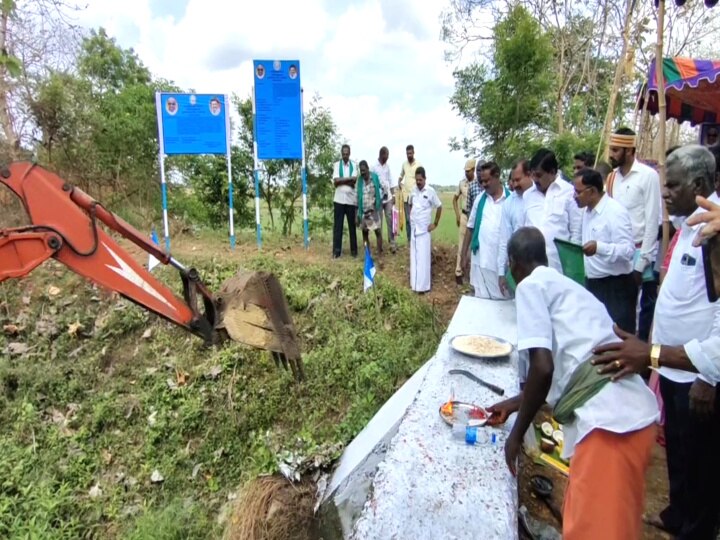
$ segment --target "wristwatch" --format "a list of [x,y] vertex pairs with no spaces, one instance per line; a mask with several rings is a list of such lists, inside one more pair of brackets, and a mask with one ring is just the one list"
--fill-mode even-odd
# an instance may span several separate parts
[[651,365],[652,368],[659,368],[659,360],[661,352],[661,344],[652,344],[650,355]]

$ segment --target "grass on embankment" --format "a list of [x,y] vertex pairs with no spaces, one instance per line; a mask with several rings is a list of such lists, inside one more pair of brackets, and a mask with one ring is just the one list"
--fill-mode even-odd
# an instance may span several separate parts
[[[48,264],[23,281],[8,281],[0,285],[0,440],[0,537],[53,539],[100,538],[218,538],[222,531],[217,516],[243,483],[261,473],[276,472],[278,454],[287,449],[307,455],[352,439],[393,392],[433,353],[439,338],[433,332],[432,310],[409,292],[380,279],[376,295],[361,293],[361,267],[299,265],[280,262],[265,254],[245,260],[244,268],[275,271],[285,289],[302,342],[307,381],[297,386],[289,373],[276,368],[268,354],[236,344],[209,350],[196,338],[129,303],[94,289],[56,263]],[[237,270],[231,261],[206,258],[193,261],[212,290]],[[179,284],[173,272],[165,268],[158,274],[168,283]],[[165,479],[160,483],[150,482],[155,470]]]

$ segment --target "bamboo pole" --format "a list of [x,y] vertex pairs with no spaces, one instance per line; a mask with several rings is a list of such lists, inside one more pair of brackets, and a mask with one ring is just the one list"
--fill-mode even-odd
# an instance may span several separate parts
[[[636,152],[639,156],[644,156],[644,150],[648,140],[650,137],[651,126],[648,125],[648,119],[649,115],[648,108],[650,95],[649,87],[650,81],[646,80],[644,88],[643,105],[639,120],[639,124],[636,125],[636,132],[638,135],[638,142]],[[652,147],[650,153],[652,156]]]
[[609,145],[605,143],[609,141],[612,128],[612,123],[615,112],[617,97],[621,87],[626,63],[630,37],[630,24],[636,0],[626,0],[626,7],[623,31],[623,43],[620,57],[617,64],[607,110],[600,142],[596,154],[596,166],[600,151],[603,147],[602,159],[607,162],[609,154]]
[[[656,55],[656,72],[658,99],[658,119],[659,123],[658,144],[658,169],[661,191],[664,190],[666,179],[666,160],[665,156],[666,150],[666,107],[665,82],[663,68],[663,39],[665,12],[665,0],[659,0],[658,7],[657,22],[658,20]],[[669,240],[669,219],[667,207],[663,201],[662,236],[662,240],[661,249],[658,257],[663,260],[668,248]]]

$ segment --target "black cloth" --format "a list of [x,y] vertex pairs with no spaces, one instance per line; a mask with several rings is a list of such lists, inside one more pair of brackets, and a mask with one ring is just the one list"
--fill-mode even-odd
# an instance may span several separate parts
[[411,239],[410,215],[410,206],[408,202],[404,202],[405,218],[405,222],[408,244],[408,246]]
[[720,404],[720,394],[716,394],[714,415],[709,418],[700,418],[689,410],[689,393],[692,383],[675,383],[661,376],[660,387],[665,407],[665,435],[670,494],[670,504],[661,512],[660,516],[664,524],[677,540],[715,540],[718,531],[720,503],[717,487],[720,480]]
[[630,274],[593,279],[586,279],[586,287],[606,308],[613,321],[624,331],[634,334],[636,325],[636,308],[638,288],[631,272]]
[[641,287],[640,302],[640,312],[638,320],[638,338],[647,342],[649,338],[653,320],[655,306],[658,294],[658,279],[656,274],[654,281],[643,282]]
[[684,494],[686,490],[684,467],[686,460],[686,443],[689,414],[689,400],[688,395],[691,384],[675,383],[661,376],[659,380],[661,393],[664,402],[665,416],[664,434],[669,485],[669,505],[659,514],[664,525],[671,533],[676,534],[681,530],[685,506]]
[[357,207],[353,205],[341,204],[334,201],[334,216],[333,239],[333,257],[340,257],[342,253],[342,249],[344,229],[344,221],[347,220],[349,231],[351,256],[358,256],[356,228],[356,219]]

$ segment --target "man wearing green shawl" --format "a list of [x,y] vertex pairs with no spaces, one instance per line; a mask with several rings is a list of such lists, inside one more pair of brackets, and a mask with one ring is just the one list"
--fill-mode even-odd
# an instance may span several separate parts
[[471,254],[470,279],[476,297],[491,299],[505,299],[504,294],[500,289],[497,271],[497,263],[501,221],[503,205],[510,193],[500,182],[500,167],[495,162],[486,162],[480,168],[480,182],[484,191],[482,195],[476,198],[468,219],[466,232],[461,251],[463,255],[462,268],[467,266],[468,247]]
[[344,144],[341,150],[341,160],[335,163],[333,176],[334,196],[333,257],[337,258],[341,256],[343,244],[343,233],[345,219],[348,224],[351,256],[356,257],[358,253],[356,235],[356,226],[357,198],[355,186],[358,173],[356,164],[350,158],[350,145]]
[[381,226],[382,190],[379,178],[376,173],[371,173],[367,162],[363,159],[359,164],[359,169],[360,173],[357,183],[358,212],[357,223],[361,229],[364,243],[369,245],[369,231],[374,230],[377,244],[377,254],[381,255],[383,252],[382,231]]
[[553,415],[563,425],[564,439],[562,454],[566,459],[571,457],[569,481],[563,511],[563,540],[616,539],[640,540],[641,536],[645,478],[659,415],[656,398],[638,374],[613,382],[592,364],[594,347],[616,341],[612,320],[603,305],[582,286],[549,267],[544,237],[540,229],[525,226],[513,234],[508,244],[509,269],[517,285],[516,296],[518,351],[529,350],[529,373],[523,390],[519,395],[489,407],[491,425],[503,423],[514,411],[518,414],[505,445],[505,457],[510,471],[515,474],[523,437],[546,400],[554,408]]

